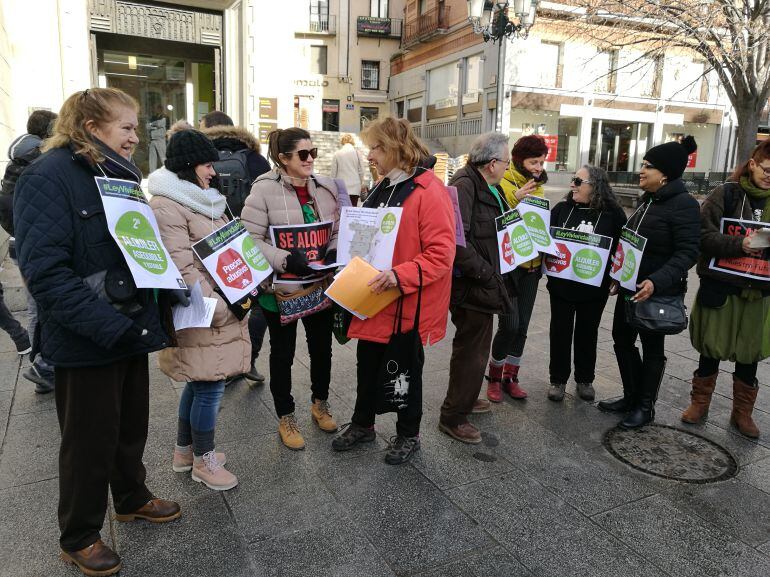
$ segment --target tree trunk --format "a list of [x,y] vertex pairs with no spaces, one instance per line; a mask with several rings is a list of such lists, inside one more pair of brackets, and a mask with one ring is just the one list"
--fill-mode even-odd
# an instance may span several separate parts
[[756,144],[756,137],[758,129],[759,119],[763,107],[763,103],[758,103],[742,101],[735,109],[737,120],[736,147],[737,145],[736,165],[739,165],[748,160],[752,151]]

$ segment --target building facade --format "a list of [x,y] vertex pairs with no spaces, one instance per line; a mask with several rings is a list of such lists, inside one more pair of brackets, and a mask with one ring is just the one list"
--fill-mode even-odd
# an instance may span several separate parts
[[[388,112],[389,55],[399,47],[402,32],[403,0],[286,0],[280,4],[263,0],[187,0],[162,2],[111,0],[33,0],[36,9],[30,11],[30,0],[4,0],[0,8],[0,141],[3,146],[24,130],[28,113],[37,108],[57,110],[70,93],[94,86],[122,88],[140,102],[140,126],[145,126],[153,116],[165,115],[171,123],[182,118],[194,124],[210,110],[223,110],[266,142],[266,135],[276,127],[300,126],[312,130],[359,132],[362,123]],[[136,163],[147,173],[148,135],[139,134],[142,140],[135,154]]]
[[[645,149],[687,133],[694,135],[700,147],[687,168],[692,172],[721,171],[734,164],[729,146],[735,117],[714,73],[703,74],[705,63],[690,54],[670,50],[660,59],[645,58],[643,52],[609,50],[586,40],[592,35],[582,34],[565,17],[575,9],[552,2],[540,2],[537,22],[526,40],[518,39],[506,44],[504,122],[509,128],[511,141],[532,133],[544,135],[553,146],[548,166],[552,174],[569,174],[587,162],[615,172],[637,171]],[[474,135],[493,128],[495,120],[498,46],[481,41],[468,24],[466,2],[459,0],[407,0],[402,51],[393,57],[390,96],[393,113],[411,119],[434,148],[445,148],[451,156],[465,152]]]

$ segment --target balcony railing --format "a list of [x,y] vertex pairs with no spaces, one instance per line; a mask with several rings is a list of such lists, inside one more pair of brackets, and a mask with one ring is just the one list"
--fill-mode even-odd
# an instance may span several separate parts
[[336,34],[336,16],[332,15],[311,15],[308,23],[307,32],[315,34],[328,34],[332,35]]
[[357,37],[364,37],[387,38],[396,39],[401,39],[402,33],[403,21],[399,19],[359,16],[357,19]]
[[445,7],[441,7],[432,9],[418,16],[412,20],[406,22],[403,38],[403,45],[408,46],[427,40],[439,34],[443,34],[447,32],[449,28],[450,7]]

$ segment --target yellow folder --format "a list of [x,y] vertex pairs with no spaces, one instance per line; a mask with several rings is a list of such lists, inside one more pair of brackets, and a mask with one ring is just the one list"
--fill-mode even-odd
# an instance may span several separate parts
[[395,287],[378,294],[373,293],[368,283],[380,272],[370,264],[359,257],[354,257],[340,272],[326,291],[326,295],[332,300],[359,318],[366,319],[374,316],[400,296],[401,292]]

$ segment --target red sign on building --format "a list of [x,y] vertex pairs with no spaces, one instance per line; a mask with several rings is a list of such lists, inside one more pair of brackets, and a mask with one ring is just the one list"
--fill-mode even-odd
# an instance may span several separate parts
[[697,158],[697,151],[695,151],[688,156],[687,168],[693,168],[696,166]]
[[557,158],[558,140],[558,135],[542,135],[548,148],[548,152],[545,161],[548,162],[555,162]]

